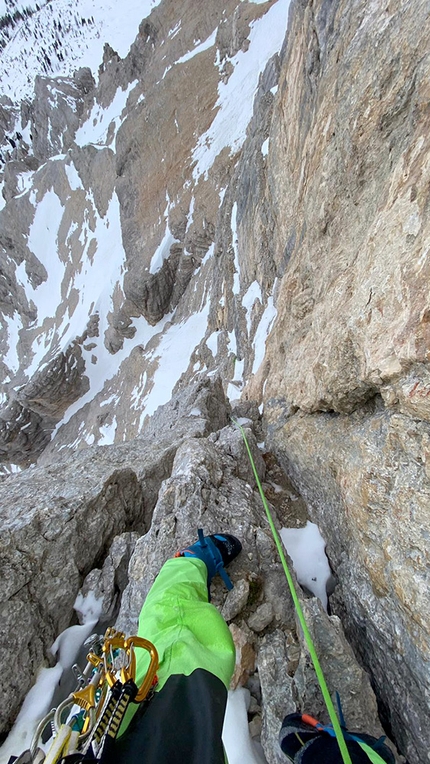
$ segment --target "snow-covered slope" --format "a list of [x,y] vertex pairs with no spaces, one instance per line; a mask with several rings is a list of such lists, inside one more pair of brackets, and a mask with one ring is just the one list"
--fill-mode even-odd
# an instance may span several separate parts
[[[0,72],[1,94],[9,97],[15,102],[33,97],[35,75],[70,76],[78,67],[89,66],[95,76],[102,59],[104,43],[109,43],[122,58],[126,56],[136,36],[140,23],[161,0],[126,0],[122,2],[98,0],[53,0],[35,3],[9,2],[2,1],[0,9],[4,25],[0,38],[2,49],[0,57]],[[23,6],[31,12],[10,26],[5,23],[6,14],[15,15]]]

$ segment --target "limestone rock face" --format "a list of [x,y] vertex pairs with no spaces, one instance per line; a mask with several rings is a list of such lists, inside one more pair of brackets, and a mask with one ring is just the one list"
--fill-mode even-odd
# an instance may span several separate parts
[[320,3],[313,5],[296,3],[290,21],[289,44],[285,47],[270,130],[263,202],[245,205],[238,238],[246,241],[257,263],[263,214],[276,220],[273,249],[279,283],[277,294],[278,316],[266,347],[265,362],[249,385],[248,396],[260,396],[263,382],[271,446],[311,506],[311,514],[328,540],[330,559],[341,578],[339,611],[346,619],[355,648],[371,671],[385,709],[385,717],[410,761],[423,761],[430,743],[425,723],[429,708],[428,659],[430,620],[424,592],[429,588],[426,444],[428,440],[428,360],[426,268],[430,230],[427,212],[429,147],[427,139],[428,57],[429,33],[425,5],[374,8],[358,3]]
[[[410,758],[419,761],[421,741],[426,739],[427,706],[422,700],[430,690],[428,673],[430,612],[427,595],[428,573],[426,562],[428,554],[428,479],[425,468],[425,452],[429,426],[379,407],[348,416],[323,414],[312,416],[297,414],[272,436],[282,461],[307,499],[328,543],[328,553],[339,580],[336,597],[338,608],[352,642],[377,683],[386,721],[395,732],[402,750],[408,750]],[[404,703],[404,687],[413,701]]]
[[[419,52],[427,48],[428,38],[424,2],[401,10],[387,8],[383,24],[378,25],[379,15],[357,4],[321,3],[314,9],[297,5],[291,31],[296,43],[287,50],[279,81],[280,94],[273,117],[268,162],[268,188],[278,215],[278,273],[283,276],[278,298],[278,320],[269,345],[274,351],[266,394],[282,396],[302,410],[350,412],[379,392],[389,406],[414,402],[416,415],[427,418],[423,392],[422,368],[427,359],[425,274],[428,221],[424,211],[428,176],[428,145],[424,138],[428,116],[424,105],[428,91],[427,67]],[[290,120],[281,119],[281,110],[288,100]],[[374,52],[375,39],[379,40],[376,58]]]
[[245,205],[239,231],[253,251],[252,261],[258,263],[264,217],[275,220],[273,249],[277,274],[281,279],[277,301],[278,315],[265,358],[271,369],[264,396],[278,396],[305,411],[351,411],[379,392],[389,405],[414,405],[419,417],[427,419],[422,364],[427,362],[426,296],[426,244],[429,235],[426,208],[428,181],[428,144],[424,137],[427,132],[428,59],[420,53],[429,47],[425,2],[399,10],[393,6],[370,8],[361,3],[321,2],[316,5],[296,3],[287,44],[279,78],[279,88],[271,122],[264,196]]
[[297,3],[291,16],[291,26],[282,66],[270,130],[263,195],[244,204],[239,230],[239,241],[246,239],[253,264],[260,262],[261,232],[272,218],[276,274],[282,279],[277,300],[278,316],[266,357],[271,369],[265,395],[284,396],[288,402],[310,412],[319,410],[350,411],[380,391],[389,405],[406,405],[416,399],[415,410],[427,418],[421,366],[427,359],[425,274],[428,222],[425,210],[428,161],[426,94],[428,95],[427,58],[420,53],[429,46],[425,2],[398,11],[394,7],[367,9],[360,3],[319,3],[315,6]]
[[85,97],[94,89],[95,83],[89,68],[79,70],[73,78],[53,78],[37,76],[35,83],[35,97],[31,111],[32,144],[35,158],[45,162],[49,157],[65,153],[71,146],[83,112]]

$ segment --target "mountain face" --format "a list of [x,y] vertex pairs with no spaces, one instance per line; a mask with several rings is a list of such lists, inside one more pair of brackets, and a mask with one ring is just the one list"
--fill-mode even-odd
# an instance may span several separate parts
[[[3,596],[7,639],[14,642],[18,612],[33,636],[30,649],[24,637],[17,703],[2,723],[6,730],[57,633],[71,622],[74,599],[88,571],[101,567],[114,536],[124,533],[146,534],[132,557],[119,619],[131,626],[155,569],[194,532],[191,519],[202,523],[201,488],[182,486],[183,526],[170,528],[171,498],[180,475],[173,466],[177,409],[197,386],[212,390],[204,404],[187,404],[177,439],[189,456],[189,470],[214,490],[230,480],[226,464],[239,455],[229,430],[230,402],[241,397],[270,455],[289,476],[323,534],[338,583],[331,602],[358,657],[370,674],[385,725],[410,763],[422,762],[428,754],[430,608],[428,598],[429,306],[427,285],[429,266],[429,23],[427,3],[368,3],[358,0],[233,1],[129,3],[118,20],[113,9],[102,17],[96,0],[91,4],[39,3],[1,28],[3,95],[0,101],[2,180],[0,291],[0,454],[4,468],[2,534],[7,539]],[[210,533],[229,518],[251,553],[263,560],[267,529],[257,517],[252,489],[237,515],[231,509],[209,515]],[[264,675],[265,651],[285,655],[279,666],[279,678],[290,660],[285,652],[293,623],[280,617],[256,646],[259,670]],[[288,700],[281,693],[271,706],[262,677],[265,754],[275,762],[275,722]],[[35,551],[36,538],[55,514],[53,562],[45,582],[46,550]],[[99,541],[81,553],[74,540],[93,512],[95,525],[103,518]],[[47,591],[71,543],[74,561],[55,591]],[[279,597],[266,594],[282,586],[263,571],[266,589],[260,603],[279,609]],[[237,580],[249,581],[259,570],[242,565]],[[216,447],[226,461],[222,478],[214,468]],[[112,489],[121,510],[106,510]],[[244,533],[248,521],[261,546]],[[171,448],[161,467],[155,454]],[[74,486],[65,498],[61,482]]]

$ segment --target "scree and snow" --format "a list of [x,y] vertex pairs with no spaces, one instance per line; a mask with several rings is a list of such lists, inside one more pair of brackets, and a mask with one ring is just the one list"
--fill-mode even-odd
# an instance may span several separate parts
[[190,51],[185,54],[176,61],[173,65],[169,65],[166,69],[163,75],[162,80],[168,72],[172,67],[188,61],[200,53],[208,49],[214,45],[216,40],[217,28],[206,40],[202,42],[198,41],[195,47]]
[[269,138],[267,138],[263,143],[261,147],[261,152],[263,156],[267,156],[268,155],[269,147]]
[[[119,86],[112,101],[108,107],[104,109],[97,103],[95,103],[87,120],[76,132],[75,141],[77,145],[82,147],[89,144],[102,146],[109,145],[112,149],[117,131],[121,124],[121,115],[127,103],[128,97],[138,83],[138,79],[131,83],[124,90]],[[109,129],[112,122],[115,122],[115,130]],[[108,139],[108,130],[109,132],[109,142]]]
[[240,287],[240,275],[239,252],[238,244],[237,221],[237,203],[234,203],[232,210],[231,220],[232,240],[233,247],[234,253],[234,264],[233,287],[233,294],[236,295],[239,293]]
[[153,387],[144,401],[144,410],[142,416],[142,422],[144,417],[149,416],[161,405],[168,402],[171,398],[173,388],[179,378],[187,369],[192,352],[203,338],[206,330],[210,303],[208,298],[200,312],[193,314],[185,321],[177,325],[172,325],[162,336],[154,355],[158,360],[158,367],[153,379]]
[[240,360],[235,357],[234,366],[234,370],[233,377],[228,385],[227,390],[227,397],[231,403],[232,402],[239,399],[240,397],[243,386],[244,363],[244,359]]
[[[58,353],[66,349],[75,338],[80,335],[90,315],[97,314],[100,319],[98,345],[88,357],[87,372],[93,383],[93,395],[96,382],[94,378],[100,378],[102,364],[109,365],[106,358],[109,354],[103,344],[104,332],[108,328],[107,315],[112,307],[112,296],[117,284],[121,283],[125,254],[122,248],[118,198],[114,192],[106,214],[103,219],[98,213],[91,194],[87,192],[87,206],[81,226],[80,245],[75,241],[75,258],[81,252],[79,265],[71,271],[59,257],[59,247],[65,243],[75,230],[73,221],[68,231],[62,229],[64,209],[54,191],[48,191],[38,205],[28,239],[29,248],[45,268],[47,278],[37,288],[33,288],[27,276],[24,261],[16,270],[17,281],[25,288],[27,296],[37,307],[37,320],[35,324],[40,330],[32,346],[34,355],[27,370],[29,376]],[[67,176],[75,188],[80,182],[76,171],[70,167]],[[63,303],[73,293],[79,299]],[[96,370],[92,361],[99,358],[100,364]]]
[[250,693],[246,688],[240,687],[233,691],[229,691],[222,736],[223,742],[227,756],[228,764],[266,764],[266,760],[262,753],[252,739],[249,734],[247,711],[249,705]]
[[78,625],[74,625],[64,630],[56,639],[50,649],[51,652],[57,660],[57,665],[60,665],[63,671],[70,669],[76,660],[80,649],[87,638],[93,633],[95,628],[102,613],[102,600],[97,598],[91,590],[86,596],[79,594],[75,601],[74,608],[80,616],[82,623]]
[[242,299],[242,305],[246,312],[246,316],[248,336],[250,336],[251,330],[251,326],[252,310],[254,305],[257,300],[262,304],[262,297],[261,288],[258,282],[254,281],[245,293]]
[[36,682],[27,695],[14,725],[5,742],[0,748],[0,764],[8,764],[10,756],[17,756],[29,747],[34,733],[38,723],[46,714],[50,710],[52,698],[63,673],[62,665],[58,664],[52,668],[42,668],[38,674]]
[[151,260],[149,271],[151,274],[155,274],[161,269],[164,262],[170,255],[170,247],[177,241],[174,236],[170,232],[166,218],[166,226],[163,238],[159,246],[156,250]]
[[[108,326],[106,317],[113,307],[113,294],[121,291],[125,257],[121,239],[119,206],[116,194],[112,197],[107,214],[101,219],[90,191],[85,191],[71,159],[58,158],[49,161],[61,161],[72,192],[79,190],[86,194],[87,204],[83,220],[72,220],[66,232],[64,222],[69,216],[52,187],[36,205],[36,193],[31,190],[32,174],[22,178],[22,192],[35,207],[35,217],[28,234],[28,245],[46,271],[46,277],[37,287],[29,279],[24,262],[16,268],[16,278],[25,290],[28,300],[38,309],[31,355],[26,371],[28,377],[52,359],[82,333],[90,315],[98,315],[100,323],[94,349],[82,352],[91,389],[66,412],[63,423],[97,395],[119,370],[122,362],[137,344],[145,347],[151,338],[160,333],[158,348],[147,357],[158,361],[158,369],[151,390],[134,402],[146,407],[145,416],[153,412],[159,403],[166,401],[180,375],[186,370],[190,356],[206,332],[209,301],[199,314],[162,335],[168,316],[154,328],[143,319],[134,320],[135,335],[114,357],[105,350],[104,339]],[[33,34],[47,41],[51,28],[64,35],[67,42],[62,61],[52,64],[52,73],[68,75],[78,66],[89,65],[96,75],[105,39],[123,57],[127,54],[142,19],[158,4],[160,0],[127,0],[119,7],[113,2],[103,4],[98,0],[77,0],[72,11],[80,20],[90,18],[95,22],[82,25],[75,38],[69,16],[73,5],[66,0],[57,0],[54,14],[51,2],[30,6],[33,12],[17,29],[11,41],[4,48],[0,65],[0,75],[18,52],[28,49],[27,39]],[[194,178],[207,173],[218,153],[227,145],[233,153],[242,145],[251,115],[259,77],[270,57],[280,49],[285,31],[289,0],[278,0],[263,17],[251,23],[248,50],[240,52],[231,59],[233,71],[227,83],[220,81],[212,125],[196,146]],[[112,146],[128,96],[136,85],[136,80],[123,90],[119,87],[110,105],[104,110],[96,104],[89,118],[77,133],[77,144],[106,145],[108,126],[115,122],[115,131],[109,130],[109,142]],[[270,296],[253,340],[254,358],[253,373],[257,370],[264,355],[266,338],[276,312]],[[15,67],[13,81],[16,95],[25,96],[29,77],[41,72],[32,58],[36,45],[28,53],[24,67]],[[11,373],[17,372],[20,320],[17,313],[8,326],[9,349],[7,359]],[[157,273],[175,241],[166,224],[164,236],[150,263],[150,273]],[[202,52],[216,46],[216,29],[206,40],[195,40],[195,45],[175,63],[180,65]],[[234,294],[239,295],[240,281],[237,234],[237,205],[234,205],[231,222],[235,255]],[[243,383],[243,359],[236,360],[234,376],[229,387],[229,396],[238,397]],[[249,331],[253,304],[258,297],[255,284],[243,298]],[[73,239],[75,261],[78,250],[77,239],[81,244],[80,266],[68,267],[67,255]],[[109,443],[117,428],[111,420],[100,434],[100,442]],[[232,332],[229,336],[231,352],[236,355],[236,339]],[[182,27],[179,20],[169,33],[173,38]],[[163,352],[169,355],[169,363],[163,359]],[[26,74],[20,79],[21,68]],[[38,24],[44,29],[42,36]]]
[[326,545],[317,525],[308,521],[305,527],[299,528],[281,528],[280,535],[283,543],[292,561],[299,583],[305,587],[319,598],[325,610],[327,610],[327,584],[331,577],[331,571],[325,551]]
[[115,415],[110,423],[106,423],[100,426],[100,437],[97,444],[100,445],[109,445],[114,443],[116,430],[117,426],[117,420]]
[[274,299],[272,295],[268,299],[267,305],[261,318],[253,340],[254,359],[252,369],[252,373],[255,374],[258,370],[264,358],[265,352],[266,340],[277,314],[277,310],[274,304]]
[[17,348],[19,341],[19,331],[22,327],[22,322],[20,316],[14,310],[14,315],[10,318],[6,313],[2,315],[6,324],[8,336],[8,352],[3,357],[4,363],[12,374],[16,373],[19,367],[19,362]]
[[30,250],[44,267],[47,278],[36,289],[32,288],[29,282],[22,285],[27,287],[27,294],[36,306],[38,313],[38,319],[40,323],[49,315],[53,308],[62,302],[61,286],[65,271],[65,265],[60,259],[58,249],[58,233],[64,212],[64,208],[54,191],[50,189],[36,205],[36,194],[32,192],[29,198],[30,203],[35,207],[35,216],[28,235],[28,246]]

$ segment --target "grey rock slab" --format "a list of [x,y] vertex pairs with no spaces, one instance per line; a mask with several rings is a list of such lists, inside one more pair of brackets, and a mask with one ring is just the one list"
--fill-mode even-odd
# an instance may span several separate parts
[[[21,701],[57,634],[70,624],[73,606],[82,579],[94,565],[113,536],[136,523],[145,524],[145,498],[135,472],[114,459],[110,451],[101,449],[88,455],[81,451],[76,460],[45,470],[41,468],[28,470],[0,484],[2,550],[1,557],[0,595],[3,643],[0,726],[4,731],[18,709]],[[26,656],[16,672],[16,656]]]
[[[253,487],[257,484],[256,483],[252,467],[241,431],[235,426],[231,426],[222,430],[218,435],[217,444],[226,453],[234,459],[235,465],[235,470],[238,477],[247,482]],[[258,448],[255,436],[249,425],[243,427],[259,478],[263,481],[265,473],[265,464],[260,451]]]
[[269,440],[309,506],[312,518],[320,527],[338,582],[333,598],[334,609],[342,618],[349,639],[371,675],[385,718],[392,729],[399,747],[413,762],[422,759],[422,746],[427,734],[426,720],[430,709],[428,672],[430,619],[429,603],[427,594],[429,579],[426,563],[428,548],[428,497],[429,487],[425,456],[429,435],[429,424],[385,409],[377,404],[349,416],[334,417],[322,414],[312,416],[294,415],[282,428],[274,430]]
[[[154,511],[150,531],[137,542],[129,567],[130,582],[124,593],[118,622],[121,629],[131,632],[136,628],[140,610],[146,595],[162,563],[180,549],[197,540],[197,529],[201,526],[206,534],[224,531],[232,533],[239,538],[243,546],[243,551],[228,569],[233,582],[253,578],[250,590],[259,592],[263,589],[265,578],[278,573],[281,566],[277,561],[274,543],[260,529],[261,524],[268,525],[261,511],[260,500],[247,481],[238,477],[237,462],[228,449],[224,450],[220,438],[205,438],[185,440],[177,450],[170,477],[163,482]],[[217,606],[223,607],[226,596],[226,591],[220,579],[215,579],[212,588],[212,599]],[[265,539],[265,554],[261,562],[256,543],[261,532]],[[236,432],[232,429],[232,437],[236,438]]]
[[258,675],[261,683],[262,701],[262,724],[261,741],[268,764],[285,764],[285,757],[279,746],[278,737],[282,722],[286,714],[296,712],[296,707],[293,689],[293,681],[285,671],[288,659],[285,633],[281,630],[276,630],[271,634],[265,637],[258,651],[257,659]]
[[119,609],[122,594],[128,582],[128,568],[129,562],[139,536],[137,532],[126,532],[114,538],[102,567],[94,569],[87,575],[80,590],[79,594],[85,597],[91,592],[101,603],[101,619],[113,622]]
[[[335,691],[339,693],[347,727],[352,730],[362,730],[378,738],[384,734],[378,715],[376,698],[371,686],[369,676],[359,664],[350,645],[347,641],[340,620],[335,616],[328,616],[317,598],[302,601],[303,612],[334,704],[336,709]],[[328,714],[304,638],[298,626],[300,633],[301,654],[298,667],[294,675],[294,684],[299,707],[324,723],[330,723]]]
[[270,602],[265,602],[257,608],[257,610],[249,617],[247,622],[249,627],[256,632],[260,632],[264,630],[272,621],[274,617],[274,613],[272,605]]
[[[95,566],[103,562],[114,537],[126,531],[136,530],[141,534],[148,529],[161,485],[170,475],[178,446],[188,453],[191,465],[194,455],[203,472],[193,478],[203,489],[202,499],[211,479],[219,473],[219,455],[211,442],[207,449],[207,468],[203,468],[199,438],[184,441],[185,434],[202,435],[226,420],[226,404],[220,384],[207,381],[191,387],[165,410],[160,409],[140,439],[120,445],[83,449],[50,465],[31,468],[0,483],[0,527],[2,538],[0,588],[1,625],[3,638],[1,701],[0,727],[3,731],[12,720],[57,634],[69,625],[75,599],[83,580]],[[84,590],[96,585],[99,594],[103,593],[105,608],[116,608],[111,599],[116,589],[123,589],[127,580],[125,569],[135,536],[130,536],[114,543],[101,574],[93,572]],[[178,454],[176,480],[186,491],[186,478],[182,473],[183,458]],[[187,416],[198,401],[203,416],[198,418]],[[25,657],[17,675],[15,669],[17,655]],[[196,519],[188,538],[194,538],[199,520],[196,513]],[[159,571],[159,557],[152,570]]]
[[[324,723],[330,723],[327,710],[303,634],[298,621],[297,626],[298,641],[292,638],[292,634],[278,629],[263,638],[258,651],[257,660],[258,675],[261,683],[263,718],[262,741],[267,761],[280,763],[286,760],[278,745],[278,735],[284,716],[295,712],[308,713]],[[345,636],[339,618],[326,614],[317,598],[306,600],[300,595],[303,612],[335,707],[336,703],[335,692],[339,692],[347,726],[350,730],[364,731],[378,738],[384,734],[378,715],[376,698],[371,686],[369,676],[359,664]]]
[[249,582],[245,579],[239,579],[236,583],[233,589],[228,593],[223,607],[221,612],[225,620],[228,622],[234,619],[243,609],[246,605],[248,599],[250,588]]

